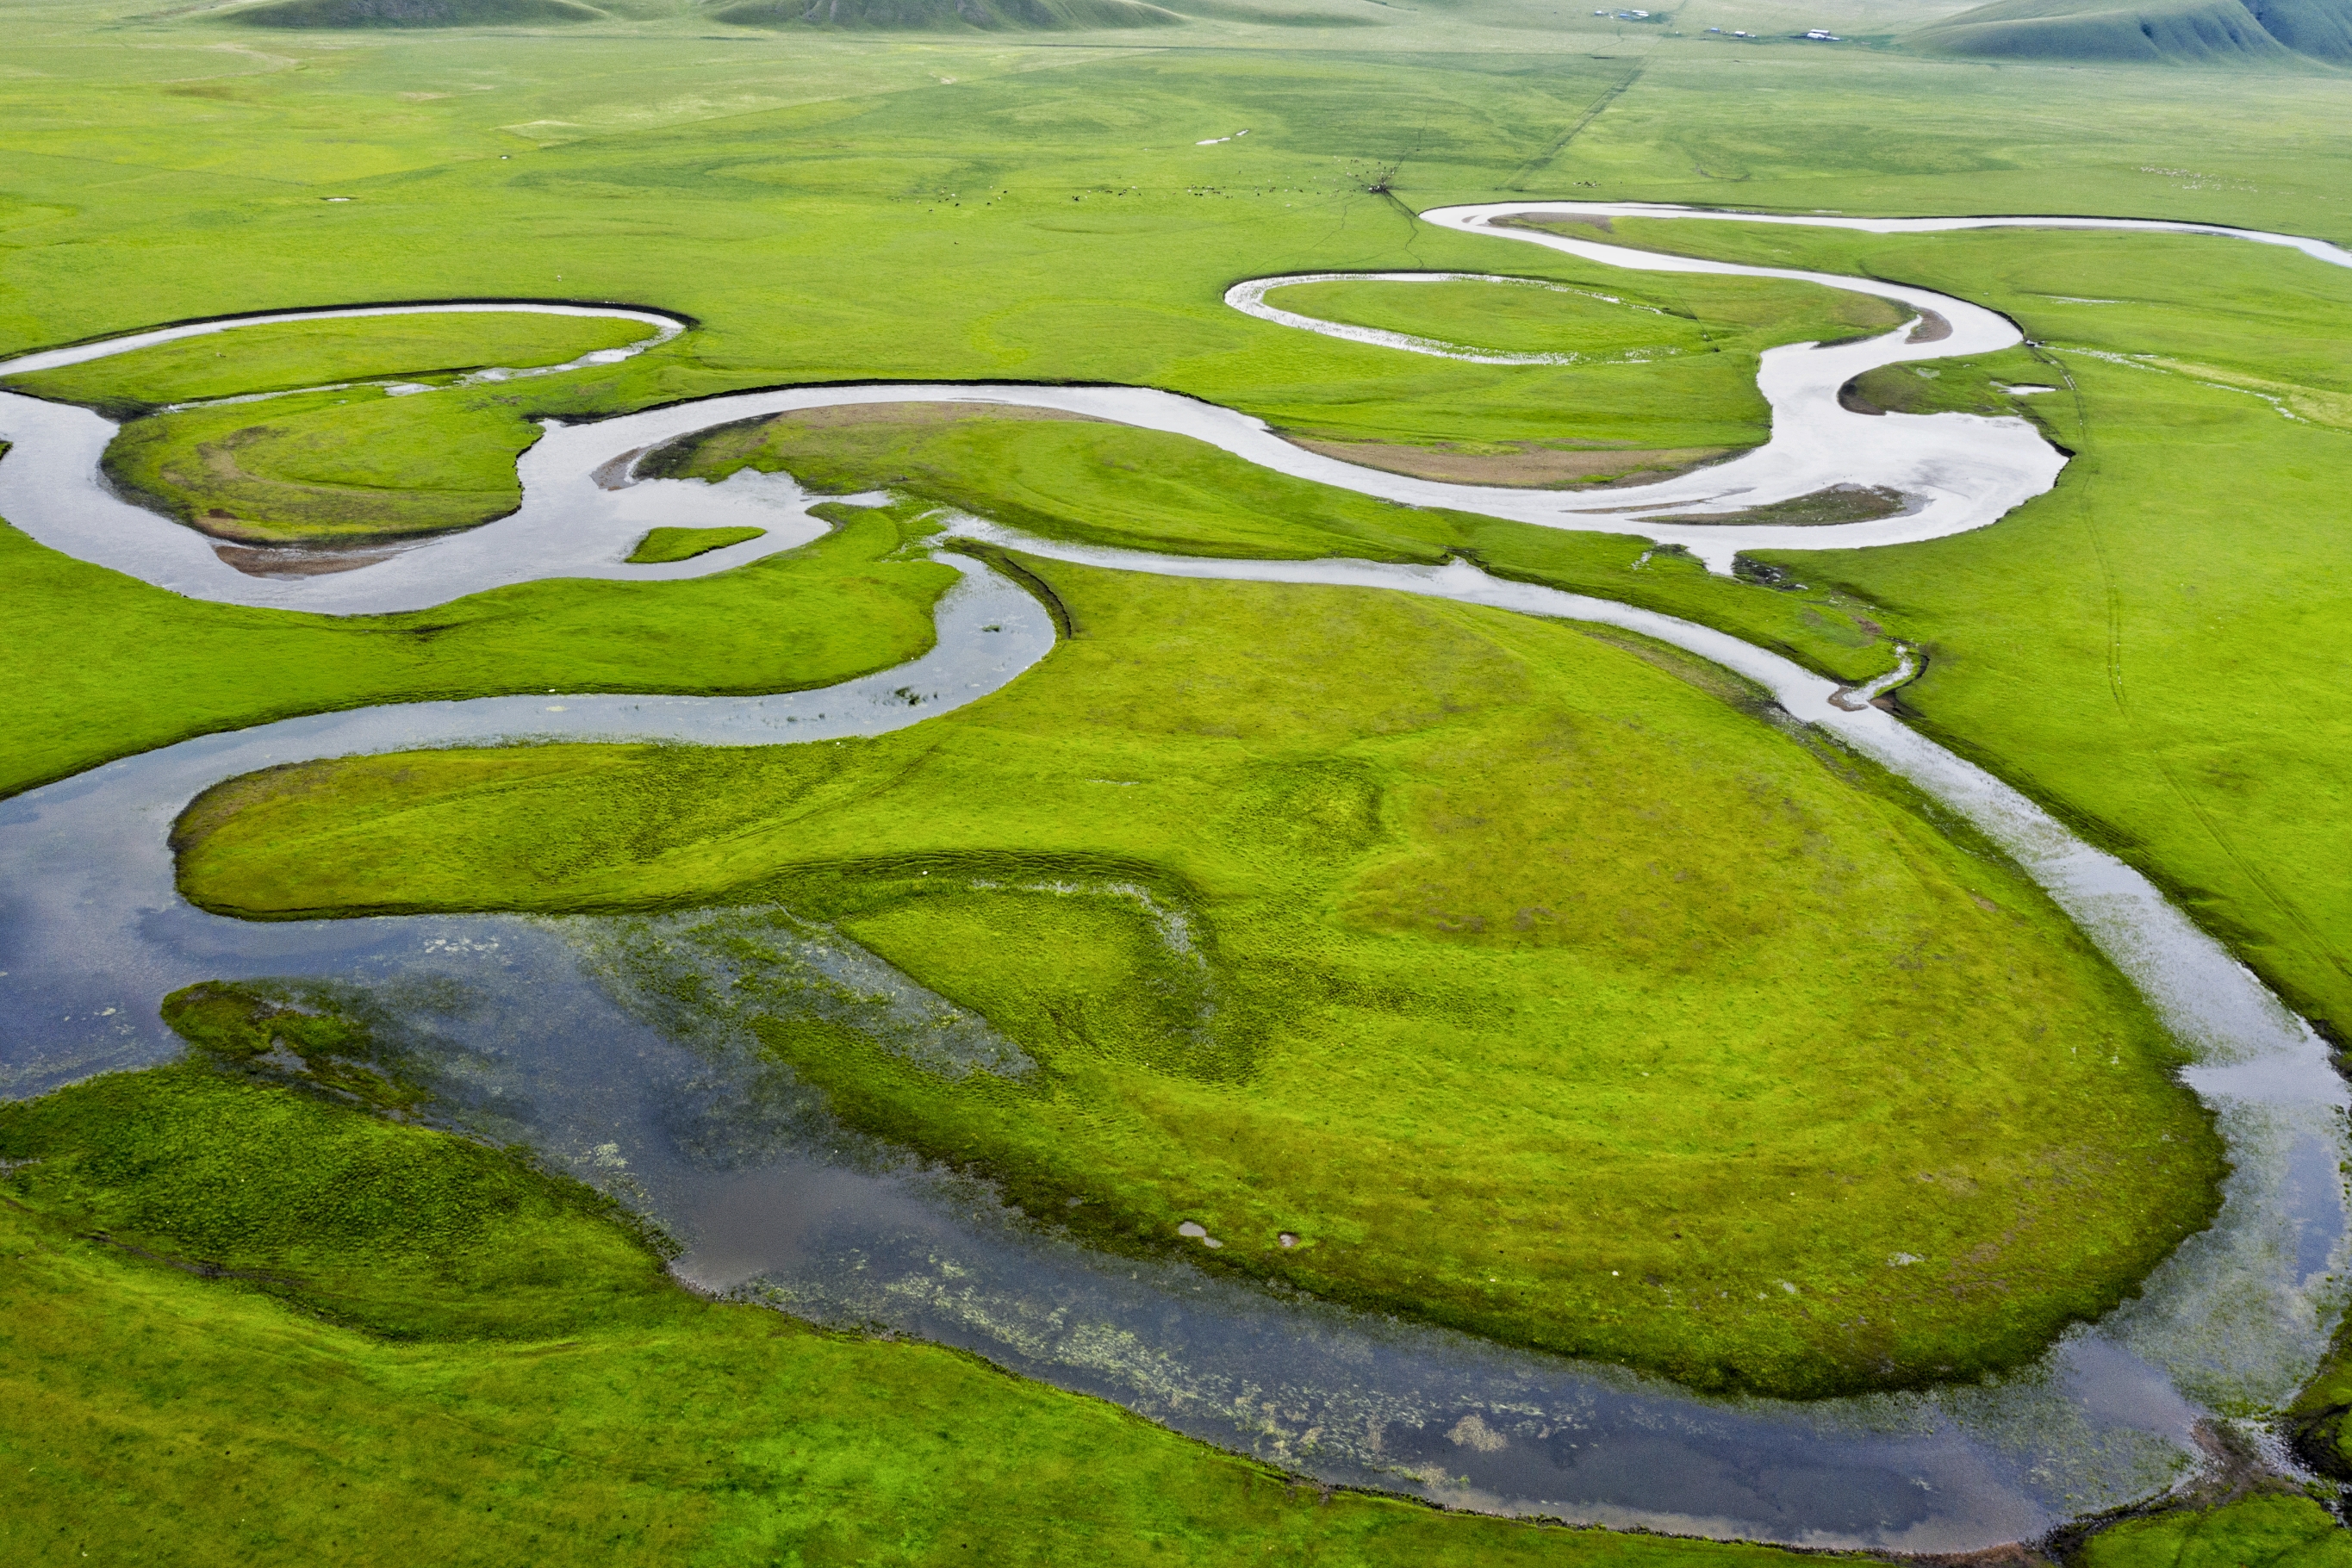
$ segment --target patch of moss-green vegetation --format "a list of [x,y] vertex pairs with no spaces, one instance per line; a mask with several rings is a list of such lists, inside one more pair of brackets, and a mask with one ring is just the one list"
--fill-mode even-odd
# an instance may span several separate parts
[[317,387],[331,383],[392,377],[429,385],[468,372],[492,368],[523,369],[566,363],[585,353],[640,342],[654,329],[629,320],[471,311],[458,314],[385,316],[241,326],[47,371],[0,378],[6,389],[92,406],[118,419],[135,417],[172,404]]
[[[252,544],[362,544],[474,526],[513,510],[521,499],[514,459],[540,436],[517,393],[483,387],[419,391],[473,369],[553,364],[649,335],[644,323],[588,319],[468,313],[249,327],[189,339],[112,358],[10,379],[13,389],[92,405],[128,423],[107,449],[103,468],[117,489],[157,510],[219,538]],[[373,384],[332,384],[397,374],[406,379],[399,395]],[[299,390],[254,402],[215,402],[207,407],[173,405]]]
[[765,531],[753,526],[710,528],[660,527],[649,531],[626,559],[633,563],[665,563],[683,561],[762,536]]
[[310,712],[384,702],[549,690],[752,692],[826,685],[916,657],[932,644],[931,605],[954,577],[951,568],[898,553],[907,535],[902,511],[840,508],[838,531],[807,546],[704,579],[655,584],[543,582],[476,595],[430,610],[397,616],[332,617],[196,602],[71,560],[0,527],[0,571],[21,593],[0,625],[0,665],[29,678],[8,682],[0,707],[13,741],[0,756],[0,794],[14,793],[121,755],[202,734]]
[[[588,352],[643,339],[653,331],[641,322],[471,312],[442,318],[383,318],[239,328],[8,380],[10,389],[89,405],[129,422],[106,450],[106,479],[149,508],[236,543],[353,545],[471,527],[514,510],[522,497],[514,459],[540,437],[517,392],[487,388],[434,388],[471,369],[561,364]],[[340,385],[369,376],[404,377],[404,395],[373,385]],[[267,394],[262,402],[215,402],[210,406],[174,405]]]
[[1755,395],[1755,358],[1763,349],[1783,342],[1847,337],[1897,326],[1908,313],[1874,296],[1777,280],[1629,273],[1612,268],[1606,279],[1588,275],[1578,283],[1355,280],[1294,285],[1268,292],[1267,304],[1323,320],[1401,332],[1480,351],[1625,357],[1653,363],[1685,356],[1709,355],[1701,373],[1655,378],[1695,420],[1717,405],[1738,416]]
[[2298,1458],[2314,1472],[2340,1481],[2352,1481],[2352,1335],[2340,1324],[2329,1354],[2289,1409],[2284,1424]]
[[[175,1562],[305,1563],[325,1555],[485,1564],[585,1556],[617,1561],[1100,1563],[1144,1548],[1171,1562],[1555,1565],[1560,1568],[1761,1568],[1795,1560],[1768,1550],[1546,1528],[1311,1489],[1154,1427],[1106,1404],[1017,1381],[950,1351],[822,1333],[776,1313],[690,1297],[667,1279],[658,1254],[597,1194],[492,1148],[374,1118],[312,1092],[215,1070],[204,1060],[92,1081],[0,1110],[0,1457],[16,1480],[0,1521],[0,1554],[37,1562],[64,1539],[96,1558],[149,1553],[167,1528]],[[261,1023],[283,1038],[299,1015],[351,1047],[366,1031],[327,1008],[301,1016],[248,987],[210,987],[177,998],[177,1020],[205,1039]]]
[[404,396],[353,386],[345,390],[296,395],[258,405],[215,405],[153,416],[127,425],[108,447],[104,469],[120,491],[217,538],[254,544],[365,544],[471,527],[512,512],[521,500],[515,459],[542,433],[520,410],[518,395],[467,389]]
[[271,984],[203,984],[167,995],[161,1009],[165,1021],[195,1051],[226,1069],[273,1075],[295,1074],[306,1084],[387,1114],[400,1115],[420,1106],[429,1091],[403,1069],[354,997],[330,994],[323,1005],[311,996]]
[[2191,1095],[2167,1076],[2176,1054],[2128,989],[2012,868],[1955,846],[1868,766],[1760,721],[1750,695],[1559,624],[1375,592],[1158,580],[1030,560],[1074,634],[1021,682],[971,707],[877,741],[760,750],[559,747],[322,763],[236,780],[201,796],[180,823],[183,885],[208,907],[261,916],[409,910],[753,906],[639,958],[637,980],[694,1017],[718,959],[780,975],[778,906],[804,931],[857,943],[1002,1032],[1022,1057],[973,1069],[810,1004],[796,980],[741,1017],[856,1125],[997,1178],[1013,1199],[1106,1247],[1159,1249],[1494,1337],[1653,1368],[1701,1386],[1809,1394],[1969,1375],[2033,1355],[2063,1321],[2102,1311],[2210,1212],[2219,1152]]
[[2037,344],[2038,369],[2002,367],[1999,379],[2062,388],[2020,401],[2074,457],[2053,489],[1990,529],[1894,550],[1769,554],[1792,576],[1884,606],[1929,654],[1925,676],[1904,689],[1904,701],[1938,738],[2034,794],[2091,837],[2141,868],[2324,1029],[2352,1035],[2352,884],[2333,870],[2352,861],[2352,725],[2345,719],[2338,673],[2352,654],[2340,499],[2352,486],[2352,273],[2281,249],[2223,238],[2019,231],[1889,237],[1699,224],[1618,223],[1619,237],[1777,264],[1879,272],[1971,297],[2010,313]]
[[2323,1505],[2305,1496],[2270,1495],[2251,1498],[2206,1511],[2168,1512],[2125,1522],[2088,1538],[2075,1561],[2084,1568],[2352,1568],[2352,1535]]
[[1460,553],[1503,575],[1632,603],[1722,627],[1843,680],[1864,681],[1895,667],[1892,642],[1868,605],[1850,595],[1814,590],[1781,595],[1708,574],[1696,558],[1633,537],[1563,531],[1467,514],[1422,510],[1273,473],[1190,438],[1094,421],[1035,416],[1008,416],[973,405],[893,405],[818,410],[722,428],[648,455],[642,471],[719,480],[743,468],[786,472],[815,489],[848,494],[887,485],[909,497],[974,513],[1045,537],[1186,554],[1297,559],[1332,555],[1432,564]]
[[[1862,413],[1926,415],[1953,411],[1988,416],[2020,416],[2033,418],[2034,396],[2046,395],[2060,379],[2048,361],[2022,347],[1990,355],[1925,364],[1910,363],[1883,366],[1856,377],[1841,389],[1840,401],[1849,410]],[[2043,393],[2011,393],[2014,386],[2042,387]]]

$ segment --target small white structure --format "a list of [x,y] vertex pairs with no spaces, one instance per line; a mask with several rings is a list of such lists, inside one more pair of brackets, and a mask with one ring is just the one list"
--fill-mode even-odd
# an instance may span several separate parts
[[1806,40],[1833,42],[1843,41],[1840,37],[1825,29],[1812,29],[1806,32],[1803,36]]

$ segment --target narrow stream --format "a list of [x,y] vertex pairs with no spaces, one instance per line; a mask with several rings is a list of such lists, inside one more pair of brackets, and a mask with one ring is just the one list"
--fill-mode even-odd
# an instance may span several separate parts
[[[555,1162],[643,1206],[687,1243],[680,1277],[813,1317],[961,1343],[1034,1377],[1108,1396],[1174,1427],[1329,1480],[1411,1490],[1455,1506],[1810,1545],[1957,1552],[2037,1535],[2064,1519],[2149,1496],[2193,1467],[2198,1419],[2275,1406],[2305,1377],[2346,1302],[2345,1090],[2314,1034],[2129,868],[2083,845],[2018,794],[1821,679],[1723,634],[1622,605],[1489,578],[1473,568],[1206,560],[1061,545],[967,519],[959,531],[1055,558],[1170,575],[1341,584],[1625,626],[1685,647],[1766,685],[1784,707],[1909,778],[2002,844],[2144,991],[2197,1058],[2187,1079],[2215,1108],[2234,1165],[2218,1225],[2183,1245],[2124,1309],[2066,1335],[2035,1368],[1992,1384],[1807,1404],[1699,1399],[1664,1384],[1208,1278],[1180,1262],[1140,1264],[1089,1252],[1004,1210],[988,1193],[848,1136],[724,1017],[652,1017],[618,978],[612,956],[744,911],[633,920],[436,917],[252,924],[202,914],[178,899],[165,835],[181,806],[208,784],[282,762],[498,739],[652,739],[734,744],[814,742],[902,728],[997,690],[1050,651],[1053,625],[1027,595],[973,563],[939,607],[939,646],[910,665],[820,691],[744,699],[552,696],[387,706],[183,742],[0,803],[0,1093],[20,1096],[175,1052],[155,1013],[163,994],[196,979],[281,976],[359,987],[396,1022],[460,1126],[528,1139]],[[680,435],[756,414],[867,401],[992,401],[1060,407],[1193,435],[1306,478],[1344,468],[1359,489],[1500,497],[1557,526],[1594,527],[1551,494],[1427,485],[1301,453],[1244,416],[1158,392],[941,386],[807,389],[740,395],[551,431],[523,460],[524,512],[446,542],[457,580],[572,574],[576,548],[535,554],[612,463]],[[109,497],[97,477],[96,416],[0,395],[0,514],[46,542],[202,596],[352,612],[438,603],[434,545],[340,577],[284,583],[243,576],[163,540],[196,536]],[[1810,396],[1774,395],[1778,479],[1759,468],[1744,507],[1777,485],[1823,486],[1802,468]],[[1955,484],[1950,521],[1999,501],[2026,471],[1997,462]],[[1780,350],[1800,391],[1855,374],[1844,348]],[[901,979],[887,990],[922,1028],[984,1030]],[[660,491],[661,521],[701,522],[730,486]],[[817,939],[811,962],[872,981],[887,967],[838,939]],[[1896,435],[1887,462],[1848,451],[1840,465],[1916,480],[1916,443]],[[804,511],[808,498],[779,479],[757,504]],[[1850,526],[1897,542],[1917,516]],[[1873,353],[1917,358],[1900,332],[1871,342]],[[1961,330],[1978,308],[1927,296]],[[734,563],[706,557],[660,575],[689,575]]]

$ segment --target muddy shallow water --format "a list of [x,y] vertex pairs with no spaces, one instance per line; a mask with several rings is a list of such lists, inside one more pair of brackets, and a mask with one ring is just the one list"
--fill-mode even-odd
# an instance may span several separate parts
[[[758,699],[538,696],[364,709],[182,742],[0,803],[0,1093],[21,1095],[176,1051],[155,1010],[165,992],[200,979],[287,975],[359,985],[401,1022],[456,1124],[530,1142],[556,1163],[634,1202],[681,1237],[680,1278],[807,1315],[961,1343],[1025,1373],[1115,1399],[1172,1426],[1329,1480],[1386,1486],[1469,1507],[1795,1543],[1953,1552],[2020,1538],[2163,1489],[2195,1464],[2198,1419],[2275,1406],[2307,1373],[2345,1302],[2344,1089],[2312,1032],[2127,867],[2081,844],[2023,797],[1833,684],[1723,634],[1619,605],[1488,578],[1473,568],[1201,560],[1052,544],[970,519],[959,530],[1057,558],[1162,574],[1357,585],[1614,625],[1668,640],[1767,685],[1785,708],[1918,784],[2011,852],[2150,998],[2197,1058],[2186,1079],[2214,1107],[2233,1163],[2220,1221],[2160,1266],[2137,1300],[2064,1338],[2035,1368],[1996,1384],[1806,1404],[1698,1399],[1653,1379],[1507,1349],[1202,1275],[1180,1260],[1141,1263],[1095,1254],[1005,1211],[988,1193],[848,1137],[723,1016],[662,1016],[614,979],[614,951],[663,940],[662,921],[442,917],[250,924],[202,914],[177,898],[165,837],[177,810],[209,783],[283,761],[499,739],[638,738],[732,744],[814,742],[900,728],[999,689],[1049,651],[1053,624],[1027,595],[974,563],[940,606],[940,646],[913,664],[828,689]],[[1505,496],[1564,527],[1560,498],[1399,479],[1299,451],[1247,417],[1158,392],[949,386],[839,387],[746,395],[551,431],[525,458],[523,514],[334,578],[262,581],[224,567],[194,535],[106,496],[95,474],[104,420],[19,397],[0,397],[0,511],[47,542],[201,596],[345,611],[418,606],[491,581],[582,574],[581,533],[605,551],[645,520],[724,524],[739,504],[803,514],[809,499],[782,478],[721,486],[629,484],[631,453],[750,415],[870,402],[1013,402],[1183,431],[1292,473],[1511,516],[1486,500]],[[1899,332],[1839,351],[1780,350],[1797,392],[1845,380],[1850,349],[1900,358],[1969,351],[1990,311],[1928,295],[1958,339],[1914,351]],[[1738,507],[1824,488],[1803,452],[1809,394],[1776,403],[1775,447],[1755,455]],[[841,939],[813,959],[905,1000],[910,1025],[982,1040]],[[1902,436],[1844,464],[1894,485],[1925,447]],[[1704,506],[1737,462],[1656,488],[1657,505]],[[1947,486],[1967,509],[1995,505],[2026,469]],[[688,576],[737,563],[722,551],[671,569],[597,569],[598,575]],[[1916,516],[1849,526],[1896,542]],[[1706,528],[1740,549],[1767,529]],[[1672,532],[1618,516],[1622,531]],[[199,563],[155,529],[196,543]]]

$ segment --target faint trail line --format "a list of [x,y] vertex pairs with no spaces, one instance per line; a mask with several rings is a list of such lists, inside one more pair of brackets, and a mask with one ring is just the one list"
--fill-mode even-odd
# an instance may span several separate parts
[[1539,154],[1517,170],[1503,188],[1515,191],[1527,189],[1523,182],[1549,165],[1591,123],[1639,79],[1647,67],[1647,53],[1638,58],[1622,78],[1603,91],[1569,130]]
[[[2352,968],[2296,904],[2270,878],[2240,852],[2220,825],[2156,747],[2139,743],[2137,751],[2155,767],[2176,799],[2188,810],[2227,861],[2297,930],[2326,963],[2341,973],[2352,975]],[[2137,741],[2137,724],[2127,701],[2123,669],[2122,595],[2096,523],[2091,496],[2102,469],[2096,456],[2077,456],[2082,479],[2076,492],[2078,510],[2100,569],[2107,622],[2106,676],[2117,710]],[[2032,344],[2027,345],[2036,359],[2053,368],[2061,377],[2074,404],[2078,442],[2087,447],[2088,419],[2084,395],[2063,362]]]

